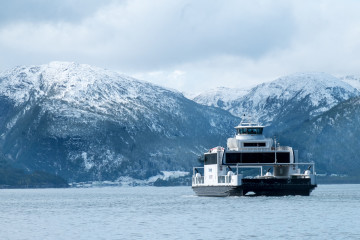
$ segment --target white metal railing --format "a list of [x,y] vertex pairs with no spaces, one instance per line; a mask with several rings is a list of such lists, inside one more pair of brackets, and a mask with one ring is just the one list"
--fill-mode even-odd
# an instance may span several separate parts
[[195,185],[200,184],[204,184],[204,176],[200,176],[200,177],[193,176],[192,179],[192,184]]
[[[291,147],[287,146],[278,146],[277,148],[276,146],[276,151],[288,151],[292,149]],[[272,146],[271,150],[275,150],[274,146],[273,148]]]
[[[239,169],[250,168],[248,169],[254,168],[258,168],[260,172],[260,176],[264,176],[263,173],[263,167],[276,167],[289,166],[295,168],[300,169],[299,166],[309,166],[307,170],[309,170],[311,175],[315,175],[316,174],[315,169],[315,163],[239,163],[235,165],[237,166],[233,166],[232,165],[231,170],[228,171],[234,172],[235,175],[228,174],[226,175],[218,176],[217,180],[218,184],[237,184],[237,181],[241,180],[242,176],[241,178],[238,177],[243,175],[239,173]],[[204,167],[194,167],[193,169],[192,185],[204,184],[204,176],[197,174],[196,173],[200,172],[196,169],[204,169]],[[309,175],[298,173],[294,175],[309,177]],[[234,171],[235,169],[236,167],[236,171]]]
[[[273,147],[269,148],[271,147],[236,147],[236,151],[256,152],[275,152],[275,148]],[[276,148],[276,152],[286,151],[290,151],[293,149],[290,147],[284,146],[280,146]],[[232,147],[231,149],[233,149]]]
[[[261,173],[260,173],[261,175],[259,176],[263,176],[263,169],[261,169],[265,166],[275,167],[288,166],[292,167],[307,166],[312,166],[307,169],[311,171],[309,172],[314,175],[316,174],[315,169],[315,163],[239,163],[235,165],[236,170],[236,174],[238,174],[239,167],[240,168],[259,168]],[[232,168],[234,168],[233,166]]]
[[218,183],[227,183],[227,184],[232,182],[232,176],[230,175],[225,175],[221,176],[218,176]]

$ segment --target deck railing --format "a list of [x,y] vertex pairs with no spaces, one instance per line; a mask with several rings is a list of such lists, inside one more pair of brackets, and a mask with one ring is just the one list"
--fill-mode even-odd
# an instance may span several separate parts
[[[236,151],[256,152],[269,152],[274,151],[275,153],[275,149],[274,147],[268,148],[270,147],[236,147]],[[285,146],[278,146],[276,149],[276,151],[291,151],[292,149],[291,147]],[[232,147],[231,149],[233,149]]]
[[[311,162],[312,163],[239,163],[234,166],[231,166],[232,169],[236,168],[236,173],[238,173],[238,169],[247,168],[258,168],[262,171],[262,167],[266,167],[285,166],[295,167],[304,166],[312,166],[308,169],[311,171],[311,174],[315,174],[315,163]],[[200,169],[200,172],[203,172],[204,167],[193,167],[193,177]],[[263,175],[262,173],[260,174]]]
[[225,175],[223,176],[218,176],[218,183],[231,183],[232,181],[232,176],[230,175]]
[[[292,167],[295,169],[299,169],[299,172],[292,175],[297,175],[301,177],[310,177],[305,174],[304,168],[301,170],[300,166],[308,166],[307,170],[310,170],[307,174],[316,175],[315,168],[315,163],[239,163],[234,166],[231,166],[231,170],[227,171],[233,171],[234,175],[229,174],[218,176],[217,182],[220,184],[230,184],[234,181],[237,182],[238,177],[243,174],[239,171],[242,169],[247,169],[258,168],[260,172],[260,176],[264,176],[263,171],[264,173],[263,167],[282,167],[287,166]],[[203,172],[204,167],[193,167],[193,174],[192,181],[193,185],[204,184],[204,176],[200,174],[195,174],[199,172]]]
[[204,176],[200,176],[200,177],[193,176],[192,179],[192,184],[195,185],[200,184],[204,184]]
[[236,174],[238,174],[239,167],[240,168],[259,168],[260,170],[260,176],[263,176],[263,167],[276,167],[289,166],[295,168],[299,168],[300,170],[299,166],[309,166],[308,169],[308,171],[309,169],[311,174],[316,174],[315,169],[315,163],[311,162],[313,163],[241,163],[235,164],[237,165],[231,168],[236,168]]

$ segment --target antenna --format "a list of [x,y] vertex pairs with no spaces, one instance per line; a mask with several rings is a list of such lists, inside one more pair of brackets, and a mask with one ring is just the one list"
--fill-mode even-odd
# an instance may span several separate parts
[[240,124],[244,123],[249,124],[251,124],[248,126],[250,126],[254,124],[258,125],[261,123],[257,122],[260,120],[258,119],[256,119],[256,122],[253,117],[250,113],[248,114],[243,114],[241,120]]
[[246,121],[245,120],[246,115],[244,113],[243,116],[242,116],[240,124]]

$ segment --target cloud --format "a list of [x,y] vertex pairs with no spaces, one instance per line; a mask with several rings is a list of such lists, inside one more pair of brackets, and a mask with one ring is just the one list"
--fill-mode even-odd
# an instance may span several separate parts
[[[68,56],[72,58],[91,58],[111,61],[130,69],[152,69],[205,58],[220,54],[241,54],[253,58],[259,58],[270,49],[287,45],[291,35],[292,27],[291,21],[283,21],[284,18],[291,18],[287,7],[280,6],[278,11],[274,12],[269,9],[269,4],[260,3],[256,4],[246,4],[236,1],[225,4],[221,1],[208,2],[204,1],[141,1],[135,0],[120,4],[116,2],[98,9],[93,15],[83,18],[81,22],[71,21],[72,15],[54,22],[50,17],[48,22],[26,21],[18,22],[4,26],[1,31],[1,45],[14,49],[18,49],[24,53],[36,51],[38,55],[64,57]],[[32,15],[35,19],[39,10],[35,10]],[[45,6],[44,13],[48,8],[53,10],[53,6]]]
[[55,22],[60,21],[77,22],[97,11],[99,7],[109,4],[111,0],[75,0],[77,1],[69,0],[50,0],[52,1],[44,0],[13,0],[9,1],[1,1],[0,6],[0,26],[8,23],[25,21],[30,22],[49,22],[47,21]]
[[[269,58],[256,60],[230,55],[222,55],[182,64],[161,71],[153,72],[146,72],[134,73],[133,76],[137,78],[153,82],[160,85],[190,93],[199,93],[207,89],[215,88],[219,86],[223,86],[237,88],[247,88],[263,82],[268,81],[280,76],[276,74],[282,68],[276,64],[278,63]],[[181,75],[175,74],[181,70]]]
[[[121,57],[119,61],[125,65],[129,63],[143,69],[152,68],[160,68],[203,59],[214,56],[227,54],[236,55],[244,55],[251,58],[258,58],[274,48],[280,48],[287,45],[291,39],[292,25],[291,18],[286,7],[282,7],[275,13],[269,9],[269,4],[243,4],[247,2],[229,1],[227,5],[220,1],[213,1],[209,5],[209,1],[182,1],[167,3],[170,1],[154,1],[150,2],[136,1],[129,6],[118,9],[112,14],[106,15],[111,19],[118,19],[124,16],[127,21],[123,24],[115,23],[114,28],[118,29],[114,37],[119,44],[118,52]],[[285,17],[289,21],[283,21]]]
[[360,34],[360,17],[356,10],[360,7],[359,1],[239,1],[235,0],[223,1],[187,0],[169,1],[161,0],[147,1],[143,0],[121,1],[73,1],[67,0],[57,1],[32,0],[25,2],[16,0],[0,2],[0,65],[2,69],[22,64],[40,64],[55,60],[72,61],[91,64],[119,71],[172,88],[197,91],[222,85],[240,87],[271,80],[282,75],[302,71],[323,71],[335,74],[356,73],[360,62],[360,45],[358,41]]

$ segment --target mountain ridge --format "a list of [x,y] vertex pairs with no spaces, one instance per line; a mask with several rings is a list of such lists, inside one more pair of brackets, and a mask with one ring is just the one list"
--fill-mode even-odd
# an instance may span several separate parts
[[[252,116],[253,120],[260,122],[267,126],[271,125],[274,120],[280,120],[276,117],[281,115],[284,118],[288,118],[286,112],[294,111],[296,109],[288,109],[289,106],[299,105],[299,109],[303,108],[302,114],[304,115],[301,120],[314,117],[328,110],[335,105],[352,97],[358,96],[360,92],[349,84],[342,81],[329,74],[323,73],[315,73],[298,73],[279,78],[273,81],[260,84],[250,89],[246,95],[239,94],[239,97],[232,97],[229,102],[222,104],[226,107],[217,106],[224,109],[236,116],[240,117],[244,114]],[[201,104],[212,106],[216,106],[213,101],[210,93],[205,93],[194,98],[193,100]],[[201,96],[208,96],[208,99],[204,98]],[[196,100],[203,99],[200,101]]]
[[56,62],[41,66],[19,67],[4,73],[0,77],[0,125],[0,149],[9,158],[9,162],[26,169],[33,170],[41,169],[58,174],[71,181],[90,180],[114,180],[122,176],[128,176],[142,179],[156,175],[163,170],[180,170],[189,171],[196,162],[197,155],[214,145],[219,145],[240,120],[227,112],[222,110],[197,104],[186,98],[180,93],[109,71],[82,64]]

